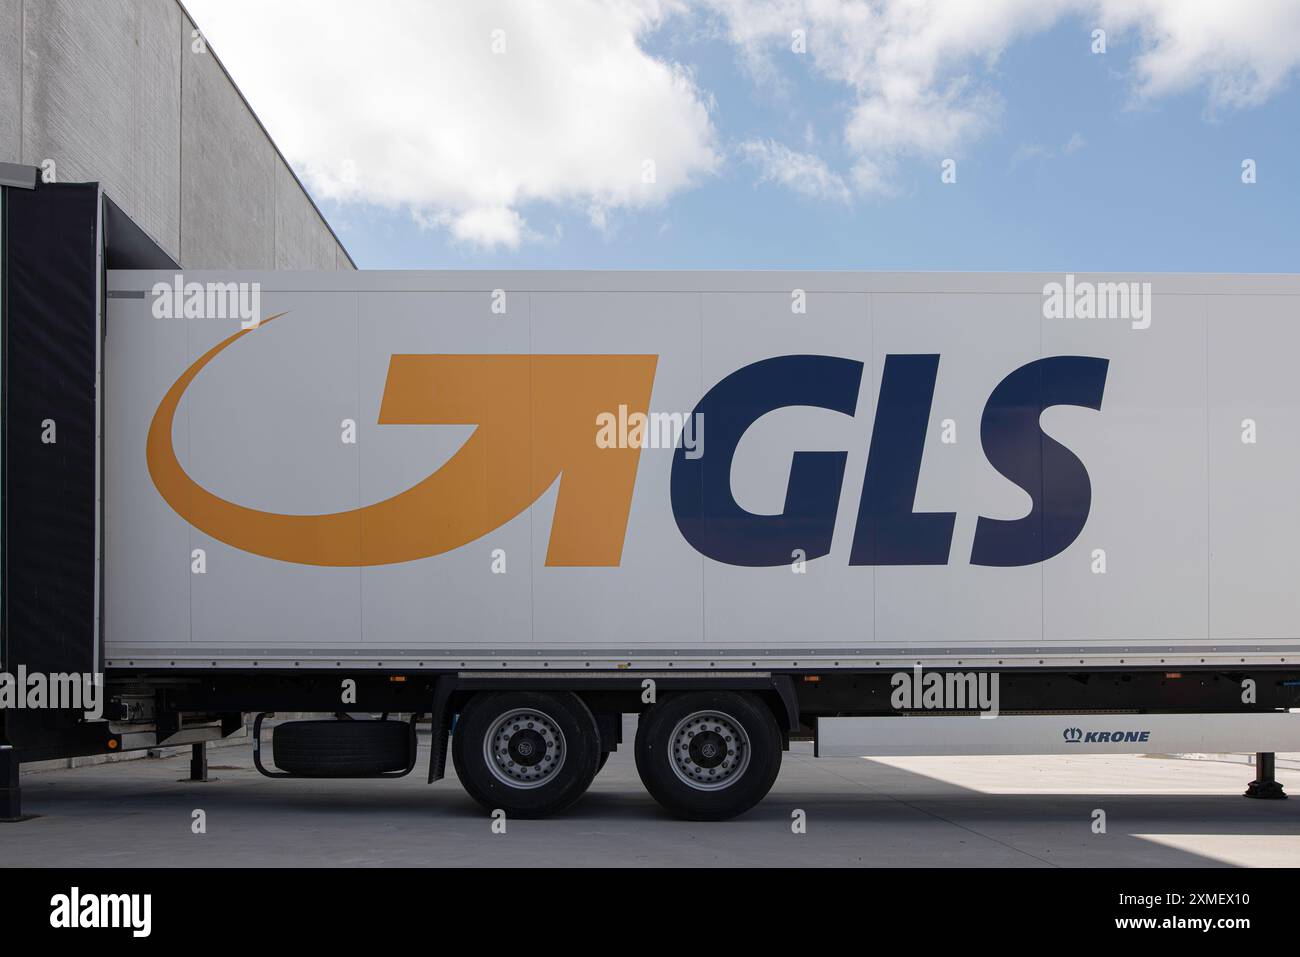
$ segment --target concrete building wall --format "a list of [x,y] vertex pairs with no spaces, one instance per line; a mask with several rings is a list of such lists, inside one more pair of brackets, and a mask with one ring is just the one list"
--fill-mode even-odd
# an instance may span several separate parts
[[[212,55],[188,52],[181,59],[182,216],[185,224],[181,246],[182,263],[218,261],[231,268],[253,268],[254,262],[275,262],[276,151]],[[186,43],[192,29],[187,22]]]
[[307,196],[298,188],[294,175],[281,157],[275,156],[275,197],[276,269],[293,270],[329,270],[349,267],[339,265],[338,260],[346,257],[342,248],[328,233],[322,233],[316,226],[318,215]]
[[21,131],[21,78],[22,74],[21,35],[22,0],[0,0],[0,159],[14,162],[18,160]]
[[192,21],[175,0],[0,0],[0,160],[35,165],[53,159],[60,182],[97,181],[128,214],[186,268],[351,269],[354,265],[211,50],[193,51]]

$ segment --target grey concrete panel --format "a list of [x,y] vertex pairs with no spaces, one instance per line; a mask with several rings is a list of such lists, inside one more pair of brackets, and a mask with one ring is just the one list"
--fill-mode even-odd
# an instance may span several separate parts
[[253,269],[275,269],[275,192],[277,156],[275,150],[212,54],[186,54],[182,60],[182,135],[181,262],[188,268]]
[[131,140],[135,110],[132,60],[121,52],[135,48],[134,5],[128,0],[116,0],[90,5],[70,0],[26,3],[24,25],[23,88],[23,161],[37,166],[46,159],[54,160],[59,181],[99,181],[111,195],[132,198],[134,150]]
[[338,245],[309,199],[283,160],[277,157],[275,167],[275,268],[283,270],[329,270],[336,267]]
[[72,0],[0,0],[0,160],[35,165],[53,159],[60,182],[95,181],[168,253],[189,267],[351,269],[350,262],[211,52],[193,50],[192,25],[174,0],[105,0],[91,4]]
[[23,0],[0,0],[0,162],[21,163],[22,95],[22,33],[21,28]]
[[179,254],[180,80],[181,17],[177,6],[169,0],[91,4],[53,1],[26,4],[23,60],[23,161],[35,165],[53,159],[59,182],[100,181],[109,195],[172,256]]
[[182,35],[183,17],[175,0],[139,0],[135,5],[135,44],[130,62],[133,69],[134,118],[130,133],[132,152],[132,194],[124,200],[114,197],[140,227],[150,234],[174,259],[180,261],[181,121],[181,56],[191,56],[187,34]]

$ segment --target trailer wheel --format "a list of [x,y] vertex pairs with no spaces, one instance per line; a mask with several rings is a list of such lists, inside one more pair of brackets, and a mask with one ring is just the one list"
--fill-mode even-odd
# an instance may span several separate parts
[[591,784],[599,764],[601,752],[598,724],[584,702],[573,693],[493,692],[474,695],[461,712],[452,743],[452,757],[457,774],[469,795],[489,811],[501,809],[510,817],[539,818],[562,811],[578,800]]
[[642,715],[634,745],[637,769],[649,793],[673,815],[692,820],[725,820],[747,811],[764,798],[775,781],[780,768],[782,744],[779,728],[769,708],[753,695],[730,692],[697,692],[666,698]]

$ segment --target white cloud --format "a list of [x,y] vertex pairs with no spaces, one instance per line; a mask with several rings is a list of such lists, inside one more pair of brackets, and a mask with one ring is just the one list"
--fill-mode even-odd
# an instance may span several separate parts
[[1212,109],[1256,106],[1284,87],[1300,66],[1300,4],[1293,0],[1251,0],[1247,4],[1224,0],[1098,0],[1102,23],[1137,30],[1144,48],[1136,63],[1138,96],[1153,99],[1206,86]]
[[[651,56],[639,45],[645,34],[681,8],[675,0],[571,0],[561,12],[534,0],[427,3],[416,0],[277,0],[186,0],[195,19],[286,155],[318,196],[409,209],[422,223],[444,225],[458,241],[510,248],[533,236],[520,208],[536,202],[578,206],[599,224],[610,210],[652,207],[715,170],[721,161],[706,98],[686,69]],[[645,160],[654,160],[653,182],[644,182]],[[504,53],[492,51],[496,31],[505,45]]]
[[506,206],[475,207],[456,215],[450,219],[450,230],[457,240],[490,246],[499,245],[516,247],[525,235],[525,223],[519,213]]
[[799,152],[772,140],[749,139],[739,145],[739,153],[758,169],[759,182],[774,182],[809,197],[848,203],[853,195],[842,177],[831,170],[823,159],[809,153]]
[[[524,209],[538,203],[579,211],[601,232],[636,210],[657,206],[719,169],[722,151],[710,114],[712,99],[686,67],[647,54],[646,36],[664,26],[679,37],[723,36],[764,92],[778,91],[793,106],[791,79],[806,71],[848,94],[838,138],[847,158],[839,171],[818,155],[809,122],[802,153],[761,135],[734,147],[767,180],[812,197],[848,201],[853,193],[891,192],[903,162],[959,157],[999,121],[1006,97],[995,64],[1005,49],[1068,19],[1076,26],[1082,56],[1094,27],[1107,29],[1111,55],[1132,63],[1131,91],[1137,103],[1202,90],[1212,111],[1254,106],[1283,89],[1300,68],[1300,0],[817,0],[457,0],[453,2],[322,0],[187,0],[192,12],[290,160],[319,196],[403,208],[462,242],[510,248],[550,233],[529,227]],[[790,50],[795,29],[806,30],[807,55]],[[505,53],[492,53],[494,30],[504,30]],[[1059,149],[1068,155],[1084,143],[1081,135]],[[654,162],[653,182],[645,182],[646,159]]]
[[721,18],[751,72],[760,77],[777,69],[778,56],[790,69],[805,60],[790,52],[791,30],[807,30],[807,60],[816,74],[848,88],[854,96],[842,133],[853,158],[852,181],[863,192],[887,191],[898,159],[908,155],[949,156],[986,129],[997,117],[1000,102],[992,90],[979,82],[978,70],[1018,36],[1041,29],[1051,23],[1053,0],[983,0],[977,3],[930,3],[901,0],[868,3],[857,0],[705,0]]
[[[847,89],[852,97],[843,129],[855,186],[866,193],[890,190],[900,161],[909,156],[940,158],[956,155],[997,122],[1003,101],[992,66],[1010,44],[1043,31],[1069,16],[1080,21],[1080,49],[1086,49],[1092,26],[1107,28],[1111,42],[1132,34],[1142,46],[1135,62],[1134,92],[1137,99],[1153,99],[1205,86],[1213,108],[1253,106],[1282,88],[1300,65],[1300,4],[1294,0],[1254,0],[1247,4],[1214,0],[810,0],[703,0],[716,16],[750,74],[778,85],[783,71],[805,68]],[[791,30],[806,30],[807,54],[803,57],[791,53]]]

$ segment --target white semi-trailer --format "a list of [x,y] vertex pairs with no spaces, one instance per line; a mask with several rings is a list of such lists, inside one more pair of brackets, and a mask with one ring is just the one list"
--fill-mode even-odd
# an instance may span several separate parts
[[299,710],[410,719],[290,722],[274,730],[274,774],[384,776],[414,768],[416,719],[432,720],[431,781],[442,776],[448,740],[461,782],[484,806],[520,816],[549,814],[576,801],[619,741],[622,715],[639,712],[636,763],[651,794],[680,816],[721,819],[747,810],[769,791],[790,738],[812,737],[820,755],[1087,753],[1249,750],[1266,754],[1252,794],[1275,797],[1269,753],[1300,748],[1300,615],[1290,556],[1300,531],[1300,385],[1292,368],[1300,345],[1300,279],[1293,277],[765,272],[511,272],[201,273],[169,269],[108,271],[94,395],[99,418],[95,652],[111,706],[100,732],[119,749],[193,740],[238,728],[243,714]]

